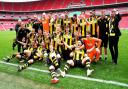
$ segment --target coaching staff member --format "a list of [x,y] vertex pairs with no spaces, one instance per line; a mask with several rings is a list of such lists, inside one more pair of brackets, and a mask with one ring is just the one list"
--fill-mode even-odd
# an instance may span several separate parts
[[[17,37],[17,34],[19,29],[21,25],[22,20],[20,18],[15,26],[16,37]],[[13,41],[12,47],[14,51],[15,46],[17,46],[17,43],[15,38]]]
[[112,58],[112,62],[115,64],[117,64],[118,54],[118,46],[119,38],[121,35],[121,33],[118,26],[119,24],[120,19],[121,21],[121,17],[119,13],[118,14],[118,10],[114,9],[115,10],[112,10],[110,14],[109,27],[109,33],[110,31],[109,36],[109,47]]
[[37,34],[39,29],[40,29],[40,25],[37,15],[34,15],[33,25],[32,28],[36,30],[35,31]]
[[16,35],[17,35],[17,31],[18,33],[19,28],[21,25],[22,20],[20,18],[15,26]]
[[107,52],[108,38],[109,29],[108,26],[109,28],[108,24],[109,26],[109,21],[107,17],[105,15],[105,11],[101,11],[101,15],[98,20],[99,32],[99,37],[98,35],[99,39],[103,40],[102,41],[100,49],[101,52],[100,59],[102,59],[102,47],[104,47],[104,57],[105,61],[107,58]]
[[[29,29],[25,28],[25,25],[22,21],[21,26],[18,31],[17,35],[16,40],[21,42],[25,42],[27,35],[30,31]],[[22,46],[19,42],[18,44],[18,52],[21,52],[21,48]],[[22,49],[22,51],[23,51],[23,50]]]

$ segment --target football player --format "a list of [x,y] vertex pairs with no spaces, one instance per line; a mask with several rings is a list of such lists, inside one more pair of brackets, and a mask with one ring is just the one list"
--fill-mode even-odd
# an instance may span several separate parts
[[61,74],[62,77],[64,77],[66,72],[67,72],[70,67],[82,67],[82,68],[86,67],[87,69],[87,76],[90,76],[91,74],[94,70],[90,68],[90,64],[91,60],[90,59],[87,55],[84,49],[81,49],[81,46],[85,46],[84,45],[81,40],[78,40],[75,44],[70,46],[68,45],[64,42],[65,46],[66,46],[71,50],[73,51],[70,53],[70,58],[72,59],[68,60],[67,59],[67,64],[65,65],[64,70]]

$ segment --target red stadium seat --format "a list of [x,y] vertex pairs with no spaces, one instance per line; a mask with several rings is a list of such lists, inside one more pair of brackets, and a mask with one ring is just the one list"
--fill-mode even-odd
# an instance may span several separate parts
[[0,23],[0,30],[9,30],[10,28],[14,28],[16,23],[17,22],[7,21],[3,21],[1,22]]
[[43,10],[43,6],[44,6],[46,2],[42,2],[44,1],[40,2],[42,1],[35,3],[35,6],[37,4],[36,10]]
[[[13,3],[15,2],[0,2],[0,10],[15,11],[28,11],[43,10],[57,9],[62,8],[67,8],[69,4],[74,3],[81,3],[81,0],[42,0],[44,1],[29,2]],[[94,1],[90,0],[83,0],[83,3],[87,4],[85,5],[87,6],[96,5],[111,4],[125,2],[127,2],[127,0],[104,0],[104,3],[103,0],[92,0]]]
[[70,3],[71,5],[72,0],[64,0],[63,4],[64,3],[63,5],[66,9]]
[[63,4],[62,0],[55,0],[55,1],[52,6],[52,9],[57,9],[61,8],[62,2]]
[[0,2],[0,10],[3,10],[2,2]]
[[32,11],[30,9],[31,3],[21,3],[21,11]]
[[118,3],[124,2],[128,2],[128,0],[117,0]]
[[13,11],[21,11],[21,3],[13,3]]
[[13,10],[13,6],[12,3],[3,3],[3,10],[8,11],[12,11]]
[[80,0],[72,0],[73,3],[80,3],[82,1]]
[[94,0],[92,3],[92,5],[103,5],[103,0]]
[[104,4],[112,4],[116,3],[116,0],[104,0]]
[[90,6],[91,4],[91,0],[85,0],[85,2],[86,6]]
[[[22,2],[18,3],[10,2],[0,2],[0,11],[13,11],[20,12],[18,11],[23,12],[21,11],[25,12],[24,11],[30,12],[28,11],[35,11],[48,10],[55,9],[66,8],[70,5],[68,4],[74,3],[72,4],[77,3],[79,5],[80,2],[81,4],[81,0],[40,0],[42,1],[28,2]],[[12,14],[2,14],[1,12],[0,17],[0,18],[6,20],[6,21],[5,21],[0,22],[0,30],[1,28],[4,29],[9,29],[10,27],[14,27],[17,22],[18,21],[14,21],[12,22],[15,24],[10,24],[12,21],[7,21],[9,18],[9,20],[19,19],[20,15],[21,17],[21,19],[27,19],[27,17],[33,18],[33,14],[35,13],[26,14],[28,13],[24,14],[25,13],[17,14],[18,13],[14,14],[13,13],[14,17],[12,17]],[[91,6],[91,5],[93,6],[98,5],[111,4],[125,2],[127,2],[127,0],[103,0],[105,1],[101,0],[83,0],[83,3],[87,5],[85,6]],[[123,28],[128,28],[127,25],[128,27],[128,17],[123,17],[120,23],[120,27]],[[128,11],[128,9],[126,8],[124,8],[120,7],[119,10],[120,11],[124,14],[126,14]],[[109,8],[111,9],[104,9],[108,11],[107,12],[111,11],[114,8]],[[41,17],[41,14],[37,14],[37,15]],[[90,12],[88,11],[85,12],[88,13]],[[87,14],[88,17],[89,14]],[[5,17],[2,16],[4,15]],[[1,24],[2,23],[4,24]]]
[[125,29],[123,28],[127,28],[128,30],[128,16],[122,17],[122,20],[120,22],[119,27]]
[[52,1],[47,0],[45,4],[44,6],[43,4],[43,10],[47,10],[52,9],[52,6],[54,2],[55,1],[51,0]]

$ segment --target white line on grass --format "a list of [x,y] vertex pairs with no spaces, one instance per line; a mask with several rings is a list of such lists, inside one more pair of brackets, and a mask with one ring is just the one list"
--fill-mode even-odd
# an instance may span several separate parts
[[[67,74],[65,75],[68,77],[80,79],[92,81],[103,83],[107,84],[111,84],[125,87],[128,87],[128,84],[120,82],[114,81],[105,80],[101,79],[91,78],[87,77],[83,76],[85,77],[81,76],[79,76]],[[49,71],[45,70],[43,70],[31,67],[28,67],[29,70],[39,71],[40,72],[49,73]],[[9,63],[1,61],[0,62],[1,64],[5,64],[15,66],[17,67],[18,65],[17,64]]]

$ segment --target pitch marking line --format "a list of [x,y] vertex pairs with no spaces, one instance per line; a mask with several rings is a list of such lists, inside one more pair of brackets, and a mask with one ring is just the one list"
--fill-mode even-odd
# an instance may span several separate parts
[[[128,87],[128,84],[126,83],[119,82],[115,81],[112,81],[100,79],[86,77],[85,76],[83,77],[84,76],[79,76],[67,74],[65,75],[68,77],[79,79],[93,81],[107,84],[111,84],[125,87]],[[50,72],[46,70],[44,70],[38,69],[33,67],[28,67],[27,69],[41,72],[48,73]],[[10,65],[13,66],[17,66],[15,67],[19,66],[17,64],[9,63],[1,61],[0,62],[2,64]]]

